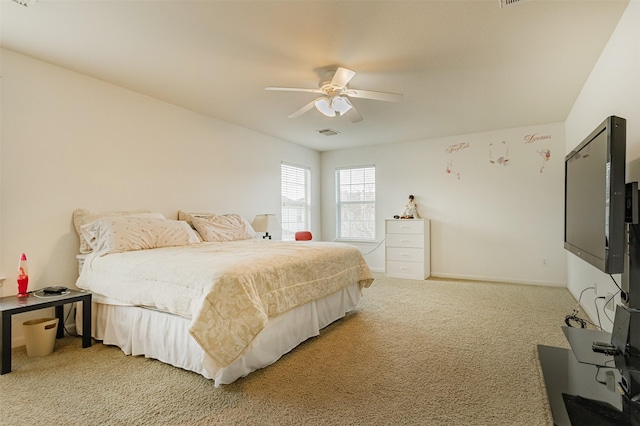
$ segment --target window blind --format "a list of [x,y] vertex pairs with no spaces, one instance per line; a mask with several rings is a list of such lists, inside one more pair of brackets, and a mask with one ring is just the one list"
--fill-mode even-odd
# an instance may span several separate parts
[[297,231],[310,230],[310,169],[306,167],[283,163],[281,165],[281,200],[282,240],[294,240],[294,236]]
[[375,202],[376,196],[375,173],[375,166],[340,168],[336,169],[336,188],[337,208],[336,233],[337,239],[371,241],[375,240]]

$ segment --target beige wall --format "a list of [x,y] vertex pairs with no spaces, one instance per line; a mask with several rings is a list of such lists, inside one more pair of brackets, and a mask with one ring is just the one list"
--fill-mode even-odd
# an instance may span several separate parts
[[[160,212],[170,218],[176,218],[178,209],[240,214],[251,220],[258,213],[280,213],[280,161],[311,167],[313,184],[312,215],[319,219],[319,156],[317,152],[254,132],[9,51],[1,50],[2,87],[0,198],[0,276],[6,276],[0,295],[16,295],[15,279],[20,253],[25,252],[29,258],[30,290],[52,285],[73,286],[77,275],[76,255],[78,250],[78,240],[72,225],[72,211],[80,207],[98,211],[144,209]],[[13,320],[16,334],[20,334],[21,317]],[[316,221],[312,231],[320,235],[320,223]]]
[[[632,0],[620,21],[581,92],[566,121],[566,153],[574,148],[598,125],[608,116],[616,115],[627,119],[627,181],[640,181],[640,3]],[[583,292],[581,302],[583,308],[595,322],[598,317],[594,306],[595,290],[584,291],[590,287],[597,287],[599,296],[618,292],[610,277],[568,252],[568,288],[577,299]],[[613,315],[599,310],[603,328],[611,331]],[[622,277],[618,274],[612,277],[620,284]],[[619,303],[619,295],[614,300]],[[602,309],[603,302],[597,304]]]
[[[431,269],[433,276],[560,286],[566,285],[566,260],[563,249],[563,224],[564,128],[562,123],[558,123],[443,138],[321,153],[323,239],[334,240],[336,227],[335,208],[334,172],[337,167],[375,164],[376,168],[377,239],[375,244],[359,244],[370,266],[379,271],[384,271],[384,243],[375,248],[384,238],[384,219],[401,213],[409,194],[414,194],[420,215],[431,220]],[[496,160],[507,153],[508,161],[505,166]],[[550,159],[545,162],[540,152],[549,149]],[[532,139],[526,139],[531,135],[538,135]]]

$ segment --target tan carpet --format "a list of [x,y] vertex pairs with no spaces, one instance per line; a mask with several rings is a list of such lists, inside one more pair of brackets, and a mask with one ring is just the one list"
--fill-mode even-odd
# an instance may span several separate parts
[[575,306],[575,300],[566,289],[508,284],[435,280],[420,281],[392,279],[376,274],[376,280],[355,312],[326,328],[321,335],[306,342],[274,364],[230,385],[215,389],[211,380],[146,358],[125,356],[119,349],[98,344],[82,350],[80,338],[65,338],[57,341],[55,351],[46,357],[28,358],[24,347],[13,350],[13,372],[0,377],[0,425],[160,425],[203,425],[207,424],[248,425],[552,425],[535,344],[568,347],[561,330],[564,318]]

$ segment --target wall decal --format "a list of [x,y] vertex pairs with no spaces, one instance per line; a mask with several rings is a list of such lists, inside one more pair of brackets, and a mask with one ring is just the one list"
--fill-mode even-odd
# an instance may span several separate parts
[[[533,133],[535,134],[526,135],[522,138],[525,144],[530,144],[541,141],[546,141],[552,139],[552,135],[542,135],[537,133]],[[550,159],[550,149],[544,148],[536,151],[538,155],[542,158],[542,164],[539,169],[539,173],[543,173],[546,164]]]
[[545,148],[546,149],[541,149],[536,152],[542,157],[542,164],[539,170],[540,173],[543,173],[543,171],[547,162],[549,161],[550,157],[550,150]]
[[446,171],[447,174],[452,174],[458,177],[457,178],[459,181],[460,179],[460,173],[454,171],[453,166],[453,161],[451,160],[449,160],[447,164]]
[[[504,166],[507,166],[509,159],[509,147],[505,140],[500,143],[496,144],[490,142],[489,155],[489,162],[492,164],[500,164]],[[494,160],[494,150],[496,152],[496,156]]]
[[524,136],[524,143],[527,144],[535,142],[542,140],[549,140],[553,137],[550,135],[542,135],[535,133],[533,134]]
[[460,143],[451,145],[446,149],[446,153],[450,154],[456,152],[469,148],[470,144],[465,142]]
[[[454,144],[447,147],[445,151],[447,154],[451,154],[459,152],[466,149],[470,147],[470,144],[467,142],[462,142],[460,143]],[[456,176],[459,181],[461,177],[459,172],[456,172],[453,167],[453,160],[448,160],[446,168],[446,173],[451,174]]]

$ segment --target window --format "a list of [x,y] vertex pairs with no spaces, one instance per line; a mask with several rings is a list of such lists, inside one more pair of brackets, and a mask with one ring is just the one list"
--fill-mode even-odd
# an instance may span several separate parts
[[336,236],[340,240],[374,241],[375,235],[375,166],[365,166],[367,167],[344,168],[336,169],[336,187],[337,207]]
[[294,236],[296,231],[310,230],[310,168],[283,163],[281,165],[281,196],[282,240],[294,241]]

